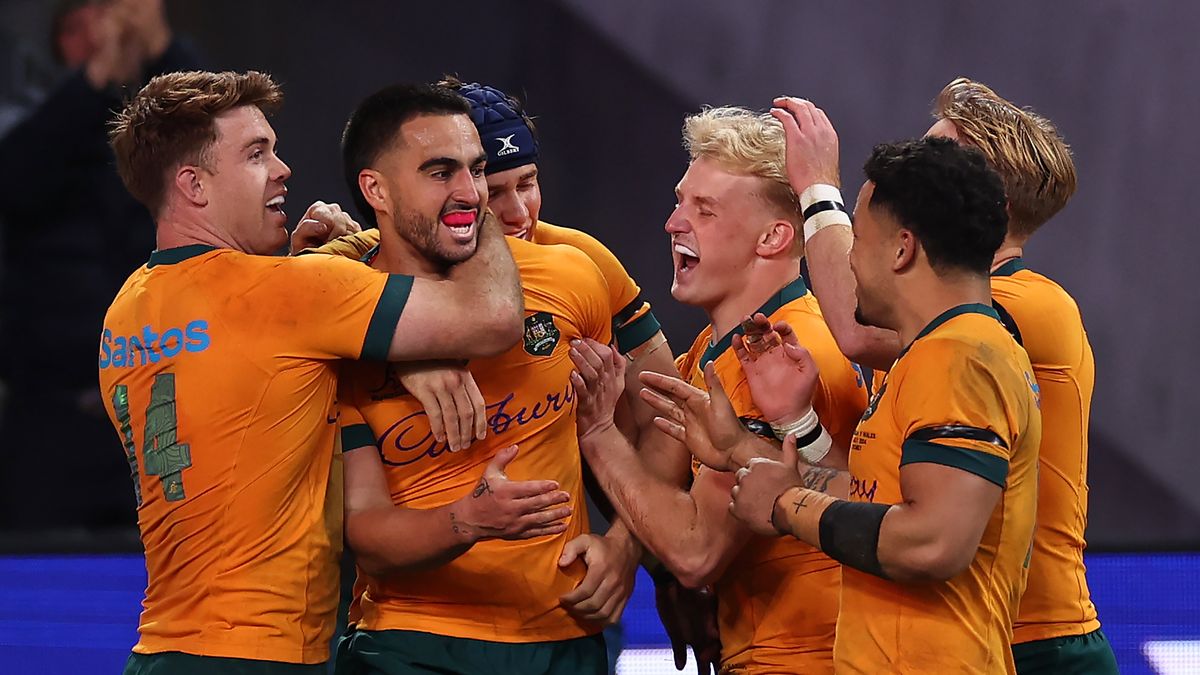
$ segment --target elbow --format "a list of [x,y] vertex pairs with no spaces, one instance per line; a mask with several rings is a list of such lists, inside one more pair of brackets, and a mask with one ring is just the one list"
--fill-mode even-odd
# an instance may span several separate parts
[[935,541],[910,550],[896,560],[883,563],[884,569],[892,580],[907,583],[931,583],[948,581],[967,570],[974,556],[975,549],[944,542]]
[[694,590],[706,587],[715,582],[721,575],[715,560],[703,553],[673,553],[659,558],[685,588]]
[[481,312],[482,330],[479,339],[473,341],[467,348],[470,353],[465,355],[469,358],[487,358],[499,355],[509,350],[522,339],[524,328],[524,310],[523,303],[519,297],[514,301],[508,299],[502,302],[489,303]]

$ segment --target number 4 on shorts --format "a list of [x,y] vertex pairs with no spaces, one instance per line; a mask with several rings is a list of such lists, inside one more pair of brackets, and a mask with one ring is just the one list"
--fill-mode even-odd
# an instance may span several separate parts
[[[182,471],[191,466],[190,449],[188,444],[179,442],[177,435],[178,427],[175,396],[175,377],[173,373],[163,373],[156,376],[151,389],[150,401],[146,411],[143,447],[146,475],[159,476],[167,502],[185,499]],[[135,487],[135,493],[139,507],[141,503],[140,483],[130,419],[127,385],[117,385],[113,393],[113,404]]]

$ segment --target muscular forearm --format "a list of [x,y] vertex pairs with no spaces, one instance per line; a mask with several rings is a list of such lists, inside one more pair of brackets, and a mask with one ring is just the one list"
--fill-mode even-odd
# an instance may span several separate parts
[[907,504],[889,505],[851,502],[802,487],[796,487],[785,492],[776,500],[772,522],[781,533],[788,534],[819,548],[835,559],[850,567],[891,580],[908,583],[944,581],[962,572],[970,563],[976,546],[955,544],[956,537],[948,536],[942,523]]
[[448,299],[456,307],[477,316],[490,316],[512,320],[518,327],[523,318],[523,298],[518,269],[498,223],[490,215],[480,224],[476,253],[469,259],[450,268],[449,280],[453,282],[453,297]]
[[588,434],[580,439],[581,448],[602,488],[611,499],[619,517],[645,547],[671,568],[673,561],[702,554],[709,541],[696,502],[688,491],[646,470],[636,451],[614,426]]
[[442,507],[425,510],[404,508],[396,506],[382,506],[347,514],[346,525],[347,541],[355,553],[358,565],[371,575],[378,577],[401,573],[426,570],[446,564],[468,551],[477,539],[461,524],[452,504]]
[[856,282],[849,265],[849,253],[852,242],[851,228],[841,225],[824,227],[807,241],[805,252],[814,293],[820,304],[824,318],[840,349],[850,360],[877,370],[889,370],[900,351],[899,338],[895,332],[862,325],[855,318],[857,303],[855,292]]

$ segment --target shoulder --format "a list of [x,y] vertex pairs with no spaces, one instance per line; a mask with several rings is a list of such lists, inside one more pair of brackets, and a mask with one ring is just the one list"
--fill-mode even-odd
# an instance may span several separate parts
[[299,257],[304,257],[308,254],[315,253],[322,253],[355,259],[359,259],[366,255],[370,250],[379,244],[381,236],[378,229],[373,228],[338,238],[319,247],[302,251]]

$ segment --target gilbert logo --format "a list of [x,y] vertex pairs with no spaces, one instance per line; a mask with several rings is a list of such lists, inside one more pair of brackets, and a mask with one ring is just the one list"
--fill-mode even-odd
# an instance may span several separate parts
[[497,152],[497,156],[504,156],[521,151],[519,147],[513,143],[512,139],[516,135],[515,133],[505,137],[498,137],[494,140],[498,141],[502,144],[500,148]]

